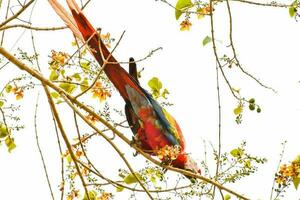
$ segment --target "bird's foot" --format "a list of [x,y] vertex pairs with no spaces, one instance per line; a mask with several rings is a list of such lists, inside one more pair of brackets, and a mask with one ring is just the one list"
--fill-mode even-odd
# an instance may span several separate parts
[[133,156],[136,157],[139,153],[136,151],[137,152],[133,153]]
[[136,144],[136,140],[134,136],[133,135],[131,142],[130,140],[130,145],[131,147]]

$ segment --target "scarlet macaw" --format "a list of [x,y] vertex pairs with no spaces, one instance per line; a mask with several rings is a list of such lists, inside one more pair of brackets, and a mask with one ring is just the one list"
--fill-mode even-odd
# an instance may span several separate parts
[[[110,53],[100,38],[98,33],[92,26],[74,0],[67,0],[67,3],[71,11],[72,16],[55,0],[48,0],[59,16],[64,20],[67,25],[73,32],[83,42],[88,44],[90,51],[101,66],[104,64],[103,58],[107,61],[104,68],[104,72],[119,92],[125,102],[125,111],[127,119],[132,131],[133,132],[138,143],[145,152],[149,152],[153,155],[157,155],[158,151],[166,147],[175,147],[179,149],[178,156],[173,159],[169,160],[171,165],[180,168],[192,171],[196,173],[200,173],[200,170],[188,154],[185,153],[185,142],[179,126],[176,121],[146,90],[141,87],[137,79],[136,67],[133,58],[130,62],[130,74],[127,73]],[[163,161],[168,160],[167,158],[163,157]]]

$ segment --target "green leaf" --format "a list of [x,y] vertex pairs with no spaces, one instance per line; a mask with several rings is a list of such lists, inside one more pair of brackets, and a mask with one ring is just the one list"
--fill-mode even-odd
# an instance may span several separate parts
[[8,137],[5,139],[5,143],[8,149],[8,150],[10,154],[12,150],[16,148],[16,144],[14,142],[14,138]]
[[154,77],[148,81],[148,85],[152,90],[156,91],[160,91],[160,90],[162,87],[162,82],[156,77]]
[[293,183],[296,190],[297,190],[298,187],[300,183],[300,177],[296,177],[293,179]]
[[[124,181],[126,184],[130,184],[138,182],[138,181],[134,175],[132,174],[127,175],[124,179]],[[135,173],[135,174],[141,181],[142,178],[140,174],[139,173]]]
[[230,151],[230,154],[234,157],[239,157],[243,155],[243,151],[241,149],[237,148],[238,149],[234,149]]
[[289,7],[289,13],[290,17],[295,17],[296,16],[298,4],[297,6],[298,3],[297,0],[295,0]]
[[289,9],[289,13],[290,17],[295,17],[296,13],[297,13],[297,9],[293,6],[290,6]]
[[76,88],[77,87],[73,84],[67,83],[62,83],[58,86],[68,93],[70,93],[70,94],[74,92]]
[[77,80],[75,81],[81,81],[81,76],[77,73],[73,74],[72,77],[73,77]]
[[150,180],[154,185],[156,182],[156,178],[153,176],[152,177],[151,175]]
[[50,80],[53,81],[58,79],[59,75],[56,70],[52,70],[49,77]]
[[80,65],[82,69],[85,73],[88,73],[90,70],[90,62],[81,62]]
[[0,101],[0,108],[4,105],[4,101]]
[[[96,200],[97,196],[97,192],[94,190],[92,190],[88,192],[89,198],[91,200]],[[87,196],[85,193],[83,200],[88,200]]]
[[228,194],[227,193],[224,197],[224,200],[230,200],[231,198],[232,197]]
[[242,113],[243,109],[243,107],[239,105],[238,107],[233,110],[235,111],[233,111],[235,115],[240,115]]
[[202,42],[203,46],[204,46],[211,42],[212,40],[212,38],[208,36],[206,36],[203,40]]
[[250,168],[251,166],[251,161],[250,160],[246,160],[245,163],[245,167]]
[[6,84],[5,91],[8,93],[10,93],[12,88],[12,86],[8,84],[7,86]]
[[72,162],[72,158],[70,154],[69,153],[66,157],[67,163],[71,164],[70,163]]
[[82,92],[86,90],[88,87],[88,78],[84,78],[84,79],[80,84],[80,88]]
[[5,138],[8,134],[9,136],[9,132],[5,125],[6,124],[1,123],[3,124],[0,124],[0,138]]
[[124,189],[124,187],[118,186],[116,186],[116,192],[122,192]]
[[57,92],[51,92],[50,96],[51,94],[51,98],[52,96],[55,100],[56,99],[60,96],[59,95]]
[[176,5],[175,8],[175,14],[176,20],[178,20],[184,11],[193,6],[193,2],[192,4],[191,0],[178,0]]
[[63,68],[60,72],[60,73],[64,78],[65,76],[65,70]]

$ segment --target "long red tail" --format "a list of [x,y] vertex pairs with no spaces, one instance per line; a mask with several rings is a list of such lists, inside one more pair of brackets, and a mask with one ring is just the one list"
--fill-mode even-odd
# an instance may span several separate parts
[[48,0],[56,12],[64,21],[67,25],[79,39],[84,40],[81,42],[87,43],[89,47],[91,52],[95,58],[102,67],[103,63],[103,57],[107,62],[104,71],[107,76],[117,89],[125,101],[129,99],[126,91],[125,86],[128,85],[137,91],[141,94],[144,95],[143,91],[137,82],[124,70],[113,56],[112,56],[107,48],[100,38],[98,33],[84,15],[74,0],[67,0],[68,5],[71,11],[73,17],[72,18],[56,0]]

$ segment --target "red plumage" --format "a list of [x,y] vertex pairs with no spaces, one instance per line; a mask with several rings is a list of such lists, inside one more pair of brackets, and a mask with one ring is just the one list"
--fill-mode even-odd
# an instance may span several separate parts
[[100,38],[99,35],[83,14],[77,5],[73,0],[66,0],[71,11],[73,18],[68,15],[68,14],[56,0],[48,0],[59,15],[66,23],[76,36],[82,39],[86,43],[87,43],[92,54],[102,67],[104,64],[104,72],[122,96],[126,103],[125,107],[125,111],[128,122],[140,146],[143,150],[157,156],[157,152],[166,147],[170,147],[179,148],[178,156],[173,160],[171,160],[171,164],[179,168],[190,170],[196,173],[200,171],[196,164],[185,152],[184,138],[178,125],[175,119],[156,102],[149,93],[148,93],[140,86],[136,76],[137,76],[136,68],[130,72],[131,76],[123,69],[117,61],[110,53]]

